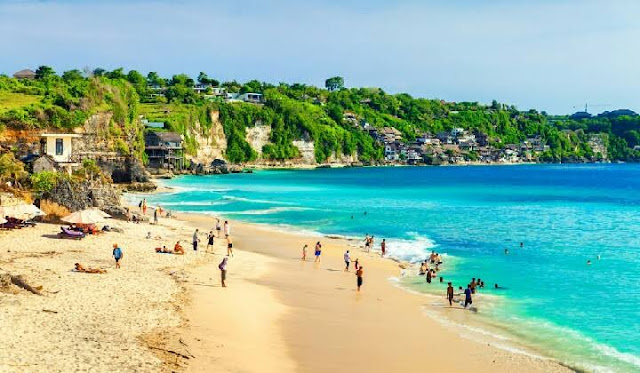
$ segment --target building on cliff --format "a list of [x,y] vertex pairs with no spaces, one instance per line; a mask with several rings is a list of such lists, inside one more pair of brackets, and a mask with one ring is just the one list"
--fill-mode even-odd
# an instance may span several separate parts
[[78,134],[42,134],[40,142],[40,155],[50,157],[55,163],[57,168],[64,170],[70,174],[74,168],[80,165],[76,162],[73,155],[72,139],[82,137]]
[[180,170],[184,168],[184,153],[182,136],[173,132],[147,132],[145,135],[145,152],[148,158],[149,162],[148,166],[152,168],[162,168],[176,170]]

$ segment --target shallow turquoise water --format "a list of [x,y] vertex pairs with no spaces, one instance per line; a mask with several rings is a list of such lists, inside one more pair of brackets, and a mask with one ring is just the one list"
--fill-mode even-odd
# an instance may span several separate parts
[[[500,307],[488,307],[480,313],[487,321],[524,340],[530,345],[574,366],[590,370],[640,371],[640,312],[637,304],[640,297],[640,165],[536,165],[530,166],[359,168],[304,171],[259,171],[254,173],[204,177],[188,176],[167,181],[178,192],[148,196],[149,202],[176,211],[219,213],[232,219],[271,224],[284,224],[318,232],[360,237],[368,233],[387,240],[390,255],[407,260],[421,260],[433,249],[446,255],[446,280],[462,286],[472,277],[481,278],[489,285],[496,283],[508,288],[499,292],[488,288],[482,292],[500,297]],[[439,284],[429,288],[418,278],[412,286],[425,291],[440,291]],[[587,267],[588,258],[594,263]]]

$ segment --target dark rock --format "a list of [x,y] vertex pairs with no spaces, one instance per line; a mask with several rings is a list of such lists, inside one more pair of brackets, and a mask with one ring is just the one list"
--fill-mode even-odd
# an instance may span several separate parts
[[150,182],[139,182],[131,183],[125,186],[126,191],[145,192],[149,192],[154,191],[157,189],[157,185],[155,183],[148,181]]
[[102,209],[120,206],[120,196],[117,190],[110,184],[103,184],[99,182],[84,181],[78,182],[71,179],[63,179],[58,181],[55,187],[49,192],[42,196],[43,198],[56,203],[67,208],[71,211],[77,211],[92,207],[96,207]]
[[106,174],[110,175],[114,183],[124,183],[147,182],[149,181],[149,174],[140,161],[132,157],[126,157],[123,162],[108,161],[99,163],[101,167]]

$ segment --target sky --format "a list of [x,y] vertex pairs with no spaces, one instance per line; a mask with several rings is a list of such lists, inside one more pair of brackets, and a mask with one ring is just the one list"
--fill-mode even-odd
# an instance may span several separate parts
[[182,72],[194,76],[203,71],[220,80],[283,82],[323,86],[326,78],[337,75],[343,76],[347,87],[381,87],[388,93],[408,93],[416,97],[435,98],[451,101],[505,102],[524,110],[533,108],[555,114],[565,114],[580,110],[588,103],[590,112],[629,108],[640,112],[640,21],[640,0],[439,0],[298,0],[192,0],[0,0],[0,72],[9,75],[18,70],[47,64],[59,72],[75,68],[135,69],[142,72],[155,71],[166,77]]

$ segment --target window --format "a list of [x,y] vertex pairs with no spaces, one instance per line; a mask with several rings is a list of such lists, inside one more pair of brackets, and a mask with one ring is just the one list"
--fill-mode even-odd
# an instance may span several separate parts
[[56,155],[63,155],[63,139],[56,139]]

